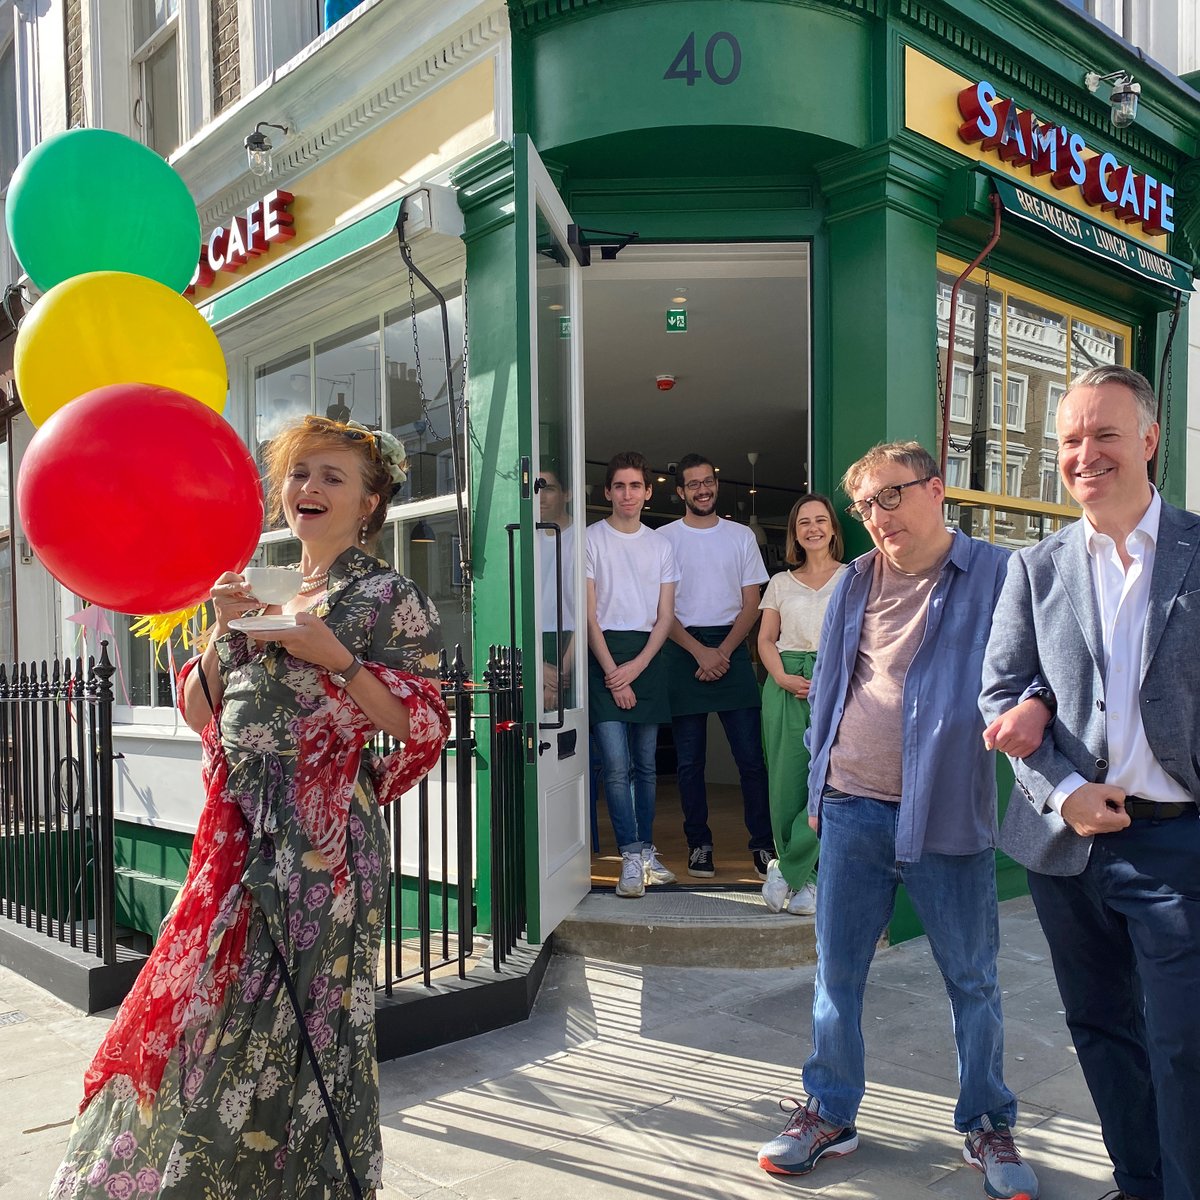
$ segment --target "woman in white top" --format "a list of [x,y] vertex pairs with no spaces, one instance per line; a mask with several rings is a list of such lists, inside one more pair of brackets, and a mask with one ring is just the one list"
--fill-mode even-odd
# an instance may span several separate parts
[[765,904],[772,912],[786,911],[794,915],[814,915],[816,908],[815,869],[818,856],[818,837],[808,824],[807,801],[809,756],[803,740],[809,724],[808,693],[825,610],[844,571],[842,530],[830,500],[822,495],[808,494],[799,497],[789,516],[785,555],[791,569],[771,577],[759,606],[762,616],[758,639],[759,655],[769,674],[763,690],[761,722],[768,773],[769,801],[777,858],[770,863],[762,891]]

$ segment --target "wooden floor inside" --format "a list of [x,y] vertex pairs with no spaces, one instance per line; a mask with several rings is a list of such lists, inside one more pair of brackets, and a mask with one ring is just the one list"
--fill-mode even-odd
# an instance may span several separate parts
[[[762,887],[747,849],[748,835],[742,816],[742,798],[740,788],[732,785],[708,784],[709,825],[713,833],[713,852],[716,875],[709,879],[691,877],[687,873],[688,848],[684,836],[678,790],[674,778],[660,778],[657,786],[654,837],[661,861],[677,875],[677,883],[690,887]],[[598,805],[599,852],[592,855],[592,887],[615,887],[620,871],[620,860],[605,802],[602,795]]]

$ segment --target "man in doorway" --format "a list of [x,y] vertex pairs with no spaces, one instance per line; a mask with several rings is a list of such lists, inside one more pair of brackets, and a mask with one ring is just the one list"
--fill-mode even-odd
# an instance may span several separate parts
[[601,759],[606,801],[622,863],[616,890],[617,897],[643,897],[645,885],[673,883],[675,876],[658,858],[652,835],[655,809],[657,731],[670,715],[666,673],[661,652],[673,619],[674,595],[678,574],[669,542],[641,522],[641,512],[651,493],[649,465],[641,453],[629,451],[614,455],[607,467],[604,496],[612,506],[611,515],[589,526],[586,532],[589,668],[589,715],[591,731]]
[[1056,719],[1036,750],[1013,763],[1017,783],[1002,828],[1001,847],[1028,869],[1030,890],[1048,942],[1069,1028],[1097,1112],[1121,1197],[1127,1200],[1196,1200],[1200,1195],[1200,1143],[1194,1125],[1200,1094],[1200,763],[1200,517],[1165,503],[1147,477],[1159,435],[1156,398],[1146,378],[1128,369],[1104,365],[1085,372],[1062,398],[1057,415],[1060,472],[1067,490],[1083,509],[1083,518],[1013,557],[987,648],[980,708],[993,721],[1039,677],[1057,701]]
[[713,837],[709,824],[705,773],[709,713],[718,713],[739,773],[749,848],[756,874],[765,880],[769,862],[775,857],[760,727],[760,692],[745,642],[757,619],[761,588],[768,578],[758,546],[750,529],[717,516],[718,479],[713,465],[704,455],[688,454],[678,462],[676,492],[685,504],[685,516],[659,530],[672,546],[680,576],[675,596],[675,615],[665,653],[670,683],[672,727],[677,759],[677,777],[689,853],[688,874],[697,877],[714,876]]
[[[807,1174],[824,1155],[843,1155],[857,1149],[856,1115],[865,1091],[865,1051],[861,1025],[863,995],[876,945],[892,914],[897,886],[903,881],[927,936],[950,998],[961,1085],[953,1122],[965,1139],[963,1158],[983,1173],[989,1198],[1036,1200],[1039,1183],[1012,1141],[1017,1100],[1004,1081],[1001,1000],[997,978],[998,914],[994,859],[996,791],[994,754],[984,746],[977,704],[986,641],[1009,552],[944,526],[944,487],[938,465],[918,442],[877,445],[847,470],[841,485],[853,501],[847,512],[866,525],[876,548],[851,563],[827,608],[811,690],[809,813],[821,840],[816,923],[818,959],[813,1006],[813,1050],[802,1071],[807,1103],[796,1108],[780,1135],[759,1149],[759,1164],[773,1173]],[[1051,713],[1041,701],[1027,697],[1000,737],[1006,748],[1020,754],[1037,745]]]

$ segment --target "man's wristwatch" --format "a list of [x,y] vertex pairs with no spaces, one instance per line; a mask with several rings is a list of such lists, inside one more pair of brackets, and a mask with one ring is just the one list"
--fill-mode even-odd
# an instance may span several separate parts
[[1056,698],[1050,689],[1042,687],[1030,693],[1028,698],[1039,700],[1048,708],[1052,715],[1056,715],[1057,707]]
[[329,671],[329,680],[340,688],[345,688],[363,666],[363,661],[355,655],[348,666],[339,671]]

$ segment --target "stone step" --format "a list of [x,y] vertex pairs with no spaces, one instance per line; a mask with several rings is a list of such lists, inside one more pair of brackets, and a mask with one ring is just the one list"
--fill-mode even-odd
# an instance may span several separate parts
[[632,965],[663,965],[738,968],[773,968],[815,963],[816,959],[814,918],[770,913],[763,904],[760,891],[715,888],[695,889],[669,887],[648,889],[644,898],[622,899],[609,892],[591,892],[557,928],[554,935],[555,952],[603,959]]

